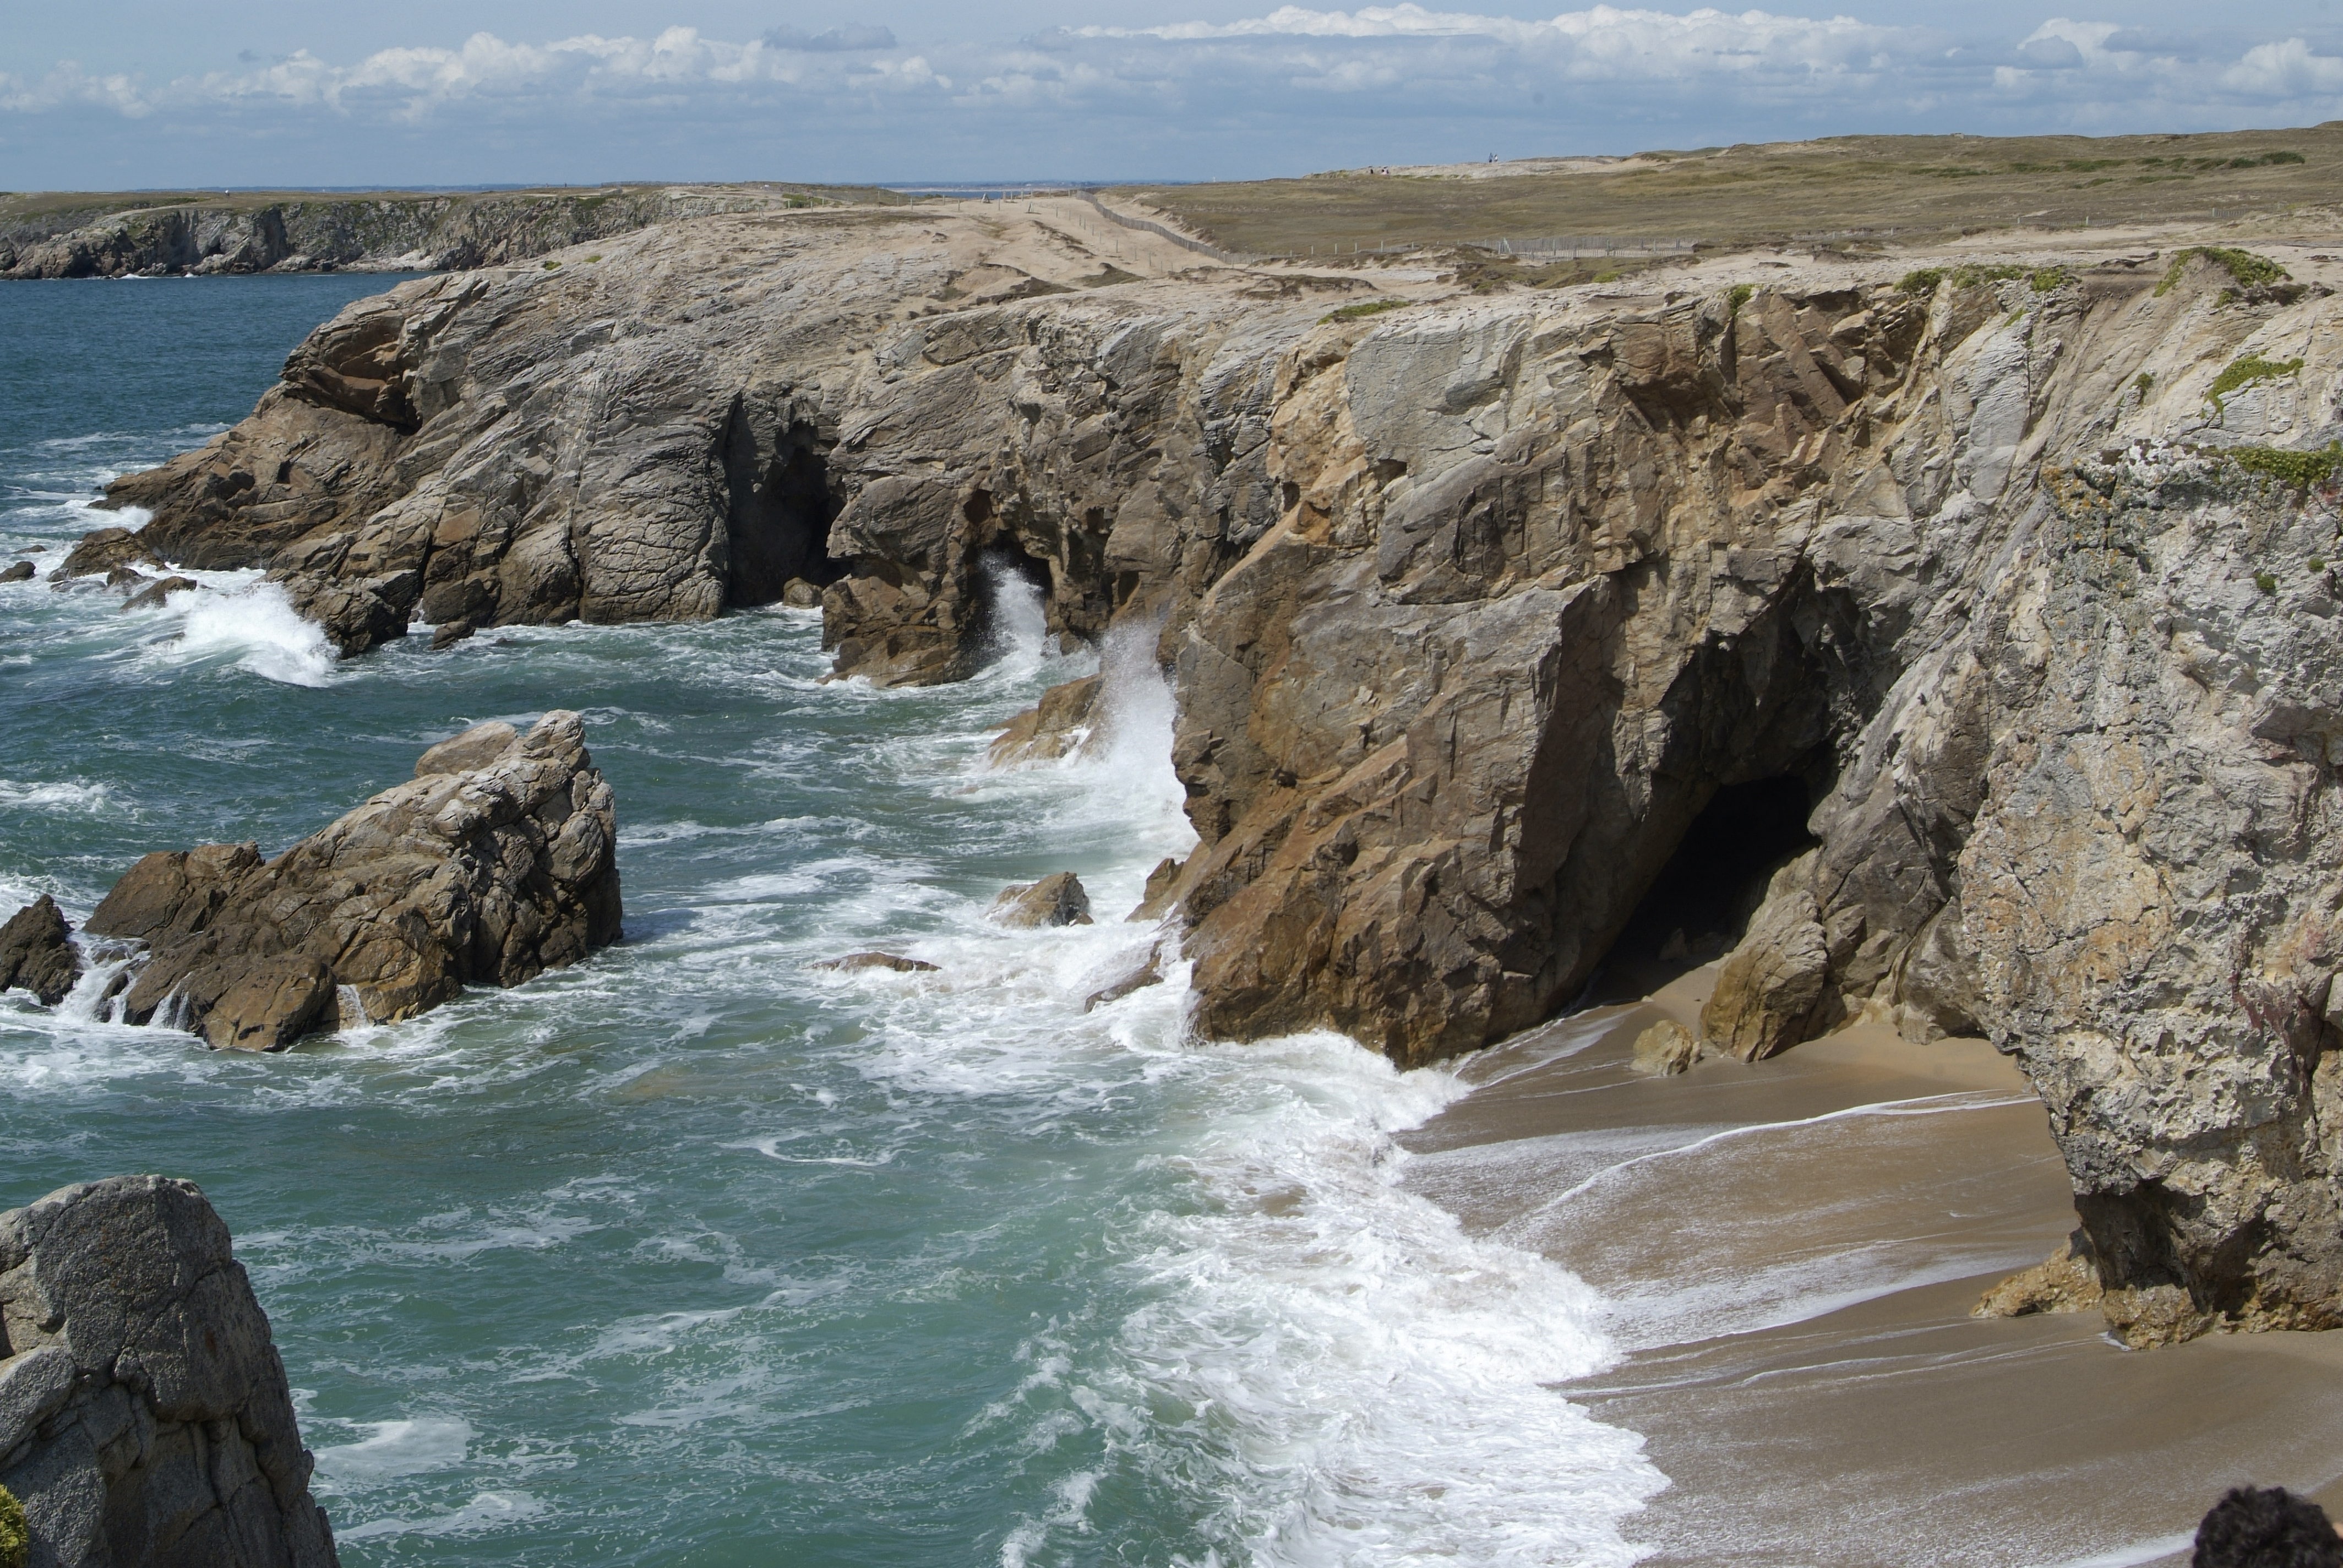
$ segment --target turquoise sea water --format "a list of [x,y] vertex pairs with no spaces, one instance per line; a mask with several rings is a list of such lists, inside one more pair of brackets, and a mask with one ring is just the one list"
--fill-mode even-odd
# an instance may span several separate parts
[[[277,1332],[346,1563],[739,1564],[1627,1563],[1618,1521],[1658,1483],[1630,1434],[1595,1424],[1544,1385],[1604,1360],[1585,1289],[1534,1255],[1463,1237],[1453,1219],[1396,1186],[1405,1159],[1388,1138],[1460,1092],[1443,1073],[1406,1074],[1332,1036],[1235,1047],[1189,1039],[1180,980],[1085,1013],[1084,998],[1142,963],[1160,932],[1121,920],[1155,860],[1191,843],[1168,763],[1170,701],[1141,648],[1107,648],[1108,730],[1086,759],[1003,774],[982,766],[989,731],[1099,656],[1051,657],[1013,581],[993,665],[964,686],[907,693],[823,681],[818,616],[776,608],[690,627],[509,628],[433,655],[417,641],[342,664],[254,574],[210,574],[202,591],[136,615],[95,587],[0,586],[0,915],[45,890],[76,919],[146,849],[252,838],[270,854],[408,772],[423,746],[475,721],[577,708],[619,801],[627,940],[574,970],[264,1059],[207,1054],[191,1036],[103,1022],[85,989],[54,1013],[0,996],[0,1207],[81,1179],[148,1170],[197,1180],[225,1215]],[[26,285],[0,288],[0,559],[59,560],[106,477],[186,449],[242,415],[310,327],[385,280],[331,276]],[[982,917],[1004,882],[1075,869],[1101,915],[1091,928],[1009,932]],[[930,960],[936,974],[823,972],[816,961],[874,946]]]

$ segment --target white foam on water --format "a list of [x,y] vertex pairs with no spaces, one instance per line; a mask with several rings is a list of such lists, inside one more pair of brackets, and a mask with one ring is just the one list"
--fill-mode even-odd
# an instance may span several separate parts
[[165,612],[177,615],[182,625],[176,639],[159,645],[161,656],[176,663],[228,661],[265,678],[288,685],[322,687],[329,683],[338,657],[321,628],[299,616],[282,587],[260,580],[226,590],[206,587],[191,595],[171,597]]
[[406,1420],[352,1423],[367,1435],[353,1442],[320,1447],[315,1451],[316,1473],[328,1493],[344,1492],[399,1477],[447,1468],[465,1462],[474,1433],[471,1423],[458,1417],[423,1416]]
[[19,782],[0,778],[0,808],[6,808],[91,815],[113,809],[119,796],[113,786],[103,782],[94,783],[79,780],[46,782]]
[[[1600,1302],[1576,1278],[1532,1251],[1467,1236],[1454,1217],[1399,1184],[1408,1157],[1392,1139],[1464,1092],[1453,1075],[1431,1070],[1404,1073],[1341,1037],[1321,1035],[1199,1052],[1217,1080],[1221,1110],[1175,1162],[1195,1177],[1203,1202],[1144,1217],[1129,1266],[1149,1283],[1152,1301],[1122,1322],[1110,1355],[1086,1362],[1058,1332],[1035,1336],[1026,1352],[1036,1371],[987,1421],[1026,1420],[1045,1449],[1069,1430],[1068,1409],[1103,1441],[1111,1460],[1192,1501],[1202,1550],[1172,1561],[1324,1568],[1397,1564],[1631,1564],[1640,1553],[1623,1540],[1619,1524],[1664,1483],[1632,1433],[1599,1423],[1547,1385],[1607,1366],[1614,1352],[1592,1326]],[[1062,1505],[1022,1523],[1000,1555],[1012,1568],[1083,1525]]]
[[338,1543],[413,1534],[431,1537],[477,1534],[525,1523],[545,1513],[546,1504],[525,1492],[481,1492],[463,1506],[447,1513],[416,1520],[390,1517],[335,1530]]

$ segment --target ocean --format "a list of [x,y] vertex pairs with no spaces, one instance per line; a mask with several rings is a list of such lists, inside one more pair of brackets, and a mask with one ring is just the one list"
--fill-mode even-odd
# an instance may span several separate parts
[[[1004,579],[1001,639],[975,679],[923,691],[825,682],[818,613],[772,608],[690,626],[500,628],[434,655],[419,640],[343,662],[256,573],[207,573],[200,591],[136,614],[95,585],[0,584],[0,916],[46,890],[78,921],[140,853],[248,838],[272,854],[408,773],[424,747],[472,723],[575,708],[618,799],[627,938],[569,970],[266,1058],[208,1053],[194,1036],[106,1021],[90,982],[55,1011],[0,996],[0,1208],[97,1176],[151,1171],[197,1181],[224,1215],[275,1328],[345,1563],[740,1564],[1627,1564],[1631,1516],[1664,1483],[1634,1432],[1597,1422],[1551,1386],[1613,1363],[1599,1297],[1540,1253],[1467,1231],[1403,1181],[1412,1158],[1395,1140],[1464,1093],[1453,1073],[1406,1072],[1332,1034],[1233,1046],[1193,1038],[1176,960],[1167,982],[1086,1011],[1085,999],[1141,966],[1165,932],[1124,920],[1155,862],[1192,844],[1168,758],[1172,706],[1142,639],[1070,657],[1048,648],[1031,590]],[[0,558],[51,566],[90,527],[101,483],[198,445],[245,414],[309,328],[390,278],[331,276],[14,285],[0,290]],[[1005,772],[986,768],[989,736],[1049,686],[1104,668],[1109,718],[1085,757]],[[1091,927],[1010,931],[984,913],[1004,884],[1077,871],[1100,916]],[[821,970],[820,960],[877,947],[939,965],[933,973]]]

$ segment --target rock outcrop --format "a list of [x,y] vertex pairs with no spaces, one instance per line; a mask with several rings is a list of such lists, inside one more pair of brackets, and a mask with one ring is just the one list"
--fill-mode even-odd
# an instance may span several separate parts
[[454,998],[468,984],[515,985],[618,939],[621,917],[613,794],[588,756],[578,715],[555,710],[523,736],[498,721],[478,726],[425,752],[414,780],[387,789],[269,861],[251,843],[149,853],[119,879],[86,922],[90,935],[143,942],[146,953],[118,1004],[125,1021],[163,1020],[201,1034],[214,1049],[280,1050],[311,1031],[408,1018]]
[[135,1175],[70,1187],[0,1217],[0,1483],[23,1503],[31,1538],[30,1568],[163,1568],[196,1563],[227,1568],[332,1568],[337,1560],[327,1518],[307,1490],[312,1461],[300,1442],[287,1378],[265,1317],[219,1217],[192,1182]]
[[[2131,1332],[2343,1322],[2343,1059],[2332,977],[2343,959],[2335,450],[2343,342],[2315,256],[2300,288],[2239,292],[2216,256],[2026,256],[2024,265],[1692,270],[1641,286],[1467,297],[1427,274],[1223,268],[1132,279],[1040,215],[980,223],[913,213],[705,220],[616,241],[599,266],[410,284],[321,328],[251,418],[207,447],[111,491],[154,514],[138,539],[169,560],[266,568],[349,650],[429,624],[701,617],[819,579],[838,673],[897,683],[950,680],[987,658],[1004,584],[1034,584],[1057,637],[1155,627],[1179,708],[1173,752],[1201,845],[1148,899],[1179,910],[1204,1031],[1242,1038],[1332,1025],[1412,1064],[1475,1049],[1547,1017],[1585,988],[1696,824],[1765,789],[1804,802],[1705,1020],[1719,1044],[1756,1059],[1866,1010],[1915,1033],[1985,1032],[2020,1059],[2050,1107],[2107,1301],[2139,1301]],[[1326,305],[1377,283],[1401,309],[1346,317]]]
[[751,186],[645,186],[569,190],[447,194],[381,193],[364,196],[295,196],[271,200],[145,199],[131,206],[119,198],[22,198],[0,210],[0,279],[46,279],[186,274],[206,276],[267,272],[444,270],[508,265],[681,217],[725,212],[780,210],[853,200],[894,200],[893,193]]
[[1011,928],[1053,928],[1093,923],[1088,893],[1073,872],[1059,872],[1031,884],[1013,885],[1004,890],[997,898],[990,912],[993,920]]
[[83,970],[79,953],[70,941],[71,928],[50,895],[43,894],[0,924],[0,992],[15,986],[33,993],[43,1005],[55,1006],[69,992]]

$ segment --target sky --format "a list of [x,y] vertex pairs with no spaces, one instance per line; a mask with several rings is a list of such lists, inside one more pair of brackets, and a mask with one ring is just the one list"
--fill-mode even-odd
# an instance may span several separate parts
[[1699,146],[1854,133],[2106,134],[2302,126],[2343,116],[2343,0],[1860,3],[1771,11],[1406,5],[1325,9],[1242,0],[1021,0],[990,5],[907,0],[816,6],[731,0],[0,0],[0,189],[445,185],[724,179],[900,183],[1028,179],[1148,180],[1272,177],[1347,166]]

